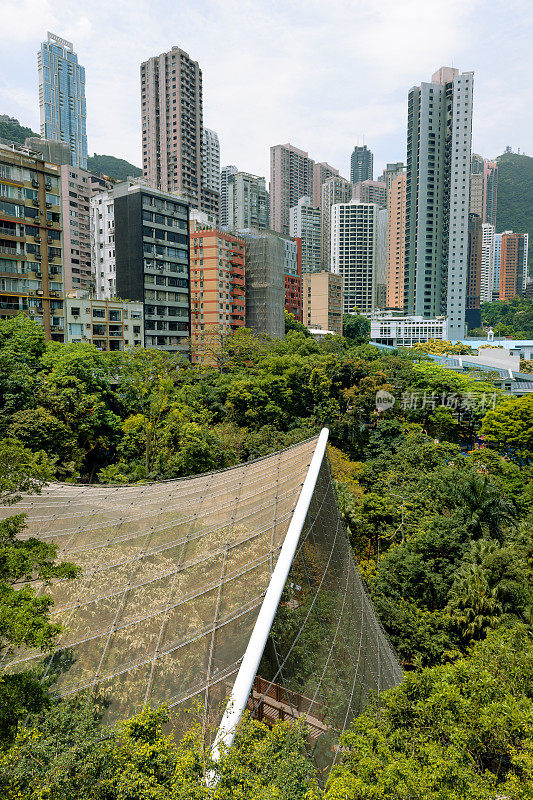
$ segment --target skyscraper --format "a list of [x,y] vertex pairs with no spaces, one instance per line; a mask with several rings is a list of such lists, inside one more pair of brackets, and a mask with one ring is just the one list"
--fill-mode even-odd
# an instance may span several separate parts
[[406,173],[399,173],[390,183],[388,194],[388,242],[387,265],[387,292],[386,305],[390,308],[403,309],[404,297],[405,232],[406,180]]
[[238,172],[238,168],[232,164],[224,167],[221,171],[220,178],[220,202],[219,225],[222,226],[226,226],[229,224],[228,219],[228,182],[229,176],[233,175]]
[[66,143],[70,147],[71,165],[84,169],[87,167],[86,103],[85,96],[85,70],[78,62],[78,56],[73,50],[73,43],[48,32],[47,41],[42,43],[38,55],[40,125],[42,138]]
[[321,208],[322,194],[322,186],[325,181],[335,176],[339,176],[339,170],[334,168],[325,162],[319,162],[314,164],[313,171],[313,191],[312,200],[315,207]]
[[528,234],[524,233],[505,232],[501,236],[501,249],[499,283],[499,300],[508,300],[524,292],[527,280]]
[[480,310],[481,271],[482,265],[482,222],[480,216],[474,213],[470,213],[468,223],[468,242],[465,316],[466,322],[469,328],[479,327],[481,323]]
[[491,302],[493,289],[494,277],[494,244],[495,230],[494,225],[487,223],[482,223],[482,253],[481,268],[480,291],[480,302]]
[[213,193],[220,194],[220,147],[218,134],[214,131],[205,127],[203,130],[203,163],[202,174],[205,188]]
[[302,242],[302,273],[317,272],[321,270],[321,216],[319,208],[313,208],[310,197],[302,197],[296,205],[290,209],[290,236],[300,238]]
[[219,193],[207,187],[204,175],[203,146],[203,114],[202,73],[198,63],[192,60],[186,52],[175,45],[171,50],[142,63],[140,68],[141,88],[143,173],[150,185],[162,191],[176,193],[193,207],[218,217],[219,207]]
[[252,228],[262,230],[269,228],[269,204],[265,178],[244,172],[237,172],[234,174],[226,176],[227,186],[226,192],[227,200],[226,224],[233,230],[239,230]]
[[298,203],[301,197],[312,197],[313,191],[314,160],[310,159],[307,152],[298,149],[290,144],[271,146],[270,173],[270,225],[273,230],[288,235],[289,231],[289,210]]
[[322,186],[321,219],[321,252],[322,270],[331,271],[331,209],[333,205],[340,203],[347,203],[352,200],[353,192],[353,185],[343,177],[335,176],[324,182]]
[[468,243],[468,227],[473,91],[473,72],[459,73],[457,69],[442,67],[433,76],[431,83],[424,83],[410,90],[408,104],[406,210],[406,242],[404,306],[407,313],[432,318],[444,315],[448,317],[448,332],[451,339],[464,336]]
[[351,169],[350,174],[351,182],[354,184],[360,181],[369,180],[373,180],[373,153],[365,146],[355,146],[351,156]]
[[496,226],[497,210],[498,169],[498,163],[494,161],[484,161],[484,186],[483,209],[483,216],[484,222]]
[[353,313],[356,308],[361,312],[368,312],[375,308],[377,256],[377,232],[379,207],[374,204],[353,203],[337,204],[332,207],[331,234],[331,257],[332,271],[343,276],[343,305],[344,313]]
[[356,182],[354,189],[354,198],[356,202],[371,203],[375,203],[384,209],[386,206],[386,182],[367,180]]

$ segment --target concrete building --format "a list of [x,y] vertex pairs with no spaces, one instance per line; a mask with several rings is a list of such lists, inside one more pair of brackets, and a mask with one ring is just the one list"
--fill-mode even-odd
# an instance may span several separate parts
[[218,134],[214,131],[207,128],[203,128],[203,160],[202,173],[205,190],[211,193],[220,195],[220,147]]
[[339,170],[334,168],[325,162],[319,162],[314,164],[313,171],[313,193],[312,197],[313,205],[321,209],[322,195],[322,187],[325,182],[331,178],[339,176]]
[[241,231],[237,234],[245,243],[246,317],[246,327],[260,334],[264,334],[277,338],[283,338],[285,329],[284,312],[286,255],[285,238],[271,231]]
[[482,254],[481,267],[480,290],[480,303],[492,302],[492,295],[494,279],[494,244],[495,230],[494,225],[487,223],[482,223]]
[[[245,245],[243,240],[215,229],[192,231],[190,242],[191,337],[191,362],[196,363],[210,363],[213,359],[213,351],[217,348],[219,337],[236,331],[245,325]],[[213,336],[217,337],[218,341],[213,342]]]
[[473,92],[473,72],[459,73],[457,69],[442,67],[433,75],[432,82],[413,87],[409,93],[408,114],[406,209],[406,243],[404,307],[409,313],[429,318],[447,316],[450,336],[464,336],[468,245],[468,230]]
[[365,180],[356,183],[354,189],[354,198],[356,202],[369,203],[375,203],[382,208],[385,208],[387,204],[386,197],[386,183],[381,181]]
[[414,344],[427,342],[431,339],[448,340],[448,327],[446,318],[427,319],[421,316],[403,316],[390,311],[384,313],[380,312],[370,315],[370,342],[396,347],[410,347]]
[[496,227],[497,211],[498,179],[498,163],[495,161],[484,161],[484,180],[483,213],[483,218],[484,222]]
[[89,292],[84,290],[73,290],[68,292],[65,300],[66,334],[66,342],[89,342],[103,351],[123,351],[129,348],[144,345],[143,313],[143,302],[115,300],[99,300],[92,298]]
[[253,228],[259,230],[266,230],[269,226],[269,200],[265,178],[244,172],[237,172],[227,176],[226,191],[226,224],[232,230]]
[[477,216],[481,221],[483,218],[483,189],[484,181],[482,172],[472,172],[470,176],[469,203],[469,213]]
[[58,165],[67,165],[71,163],[71,152],[70,145],[64,142],[47,139],[40,137],[29,137],[25,139],[25,146],[34,152],[39,154],[44,161]]
[[325,270],[317,273],[303,274],[303,323],[309,328],[333,332],[342,335],[343,329],[342,321],[343,315],[342,284],[342,276]]
[[340,203],[349,203],[353,198],[353,185],[345,179],[339,176],[334,176],[323,183],[322,188],[321,217],[321,265],[322,270],[331,271],[331,209],[333,205]]
[[238,168],[233,165],[228,165],[221,170],[220,179],[220,204],[219,223],[221,227],[229,226],[228,215],[228,181],[230,176],[238,172]]
[[388,230],[386,306],[390,308],[403,309],[404,299],[404,273],[405,251],[406,213],[406,173],[400,173],[391,180],[388,195]]
[[331,263],[333,272],[343,277],[343,313],[354,313],[355,308],[362,312],[370,312],[375,308],[376,286],[378,206],[374,204],[351,203],[337,204],[332,207],[331,238]]
[[321,213],[318,207],[312,207],[310,197],[302,197],[296,205],[290,209],[290,236],[300,238],[302,243],[302,269],[303,273],[312,272],[317,272],[321,270]]
[[270,153],[270,226],[275,231],[287,235],[289,234],[289,216],[290,208],[294,207],[302,197],[312,197],[313,193],[314,171],[314,161],[310,159],[307,152],[298,149],[290,144],[271,146]]
[[293,315],[298,322],[303,322],[302,279],[302,241],[300,238],[282,237],[284,240],[284,273],[285,295],[284,307],[287,312]]
[[206,186],[204,171],[202,73],[198,63],[192,60],[186,52],[175,46],[169,51],[142,63],[140,68],[143,172],[150,186],[162,191],[176,193],[193,207],[219,216],[219,193]]
[[20,145],[5,146],[0,144],[0,318],[4,319],[23,312],[42,325],[47,339],[64,342],[64,295],[60,167],[43,161],[39,155]]
[[527,281],[528,234],[522,233],[505,232],[501,235],[499,281],[499,300],[507,300],[524,293]]
[[492,300],[499,300],[499,295],[500,272],[501,260],[501,242],[503,233],[512,233],[512,231],[506,231],[502,233],[494,235],[494,268],[493,285]]
[[376,256],[374,282],[374,308],[386,308],[387,284],[387,269],[388,247],[388,210],[380,208],[377,214],[376,239]]
[[366,145],[362,146],[355,146],[351,156],[350,168],[350,177],[351,183],[355,185],[358,181],[373,180],[373,155]]
[[401,175],[405,173],[405,166],[403,162],[393,162],[387,163],[379,180],[380,182],[384,182],[386,185],[386,190],[387,200],[392,181]]
[[468,328],[476,328],[481,325],[480,306],[481,275],[482,263],[482,226],[481,217],[476,214],[470,213],[468,227],[468,252],[466,294],[465,317]]
[[116,297],[144,302],[144,319],[145,347],[156,347],[189,355],[188,339],[190,330],[189,256],[189,208],[185,203],[174,196],[133,181],[118,183],[113,189],[95,195],[91,200],[91,221],[93,256],[96,269],[98,299],[112,299]]
[[47,41],[42,43],[38,56],[40,124],[42,138],[65,142],[70,147],[70,162],[74,166],[86,169],[87,163],[86,107],[85,90],[85,69],[78,62],[78,56],[73,50],[73,43],[48,32]]

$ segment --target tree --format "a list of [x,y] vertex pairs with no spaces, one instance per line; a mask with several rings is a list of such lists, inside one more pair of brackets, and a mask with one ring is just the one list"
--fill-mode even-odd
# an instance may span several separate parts
[[533,789],[533,643],[529,632],[522,627],[512,631],[492,632],[486,641],[477,645],[468,657],[450,665],[429,668],[416,673],[407,673],[399,686],[385,694],[381,705],[361,715],[342,738],[343,752],[341,765],[332,772],[325,794],[326,800],[408,800],[422,798],[426,800],[484,800],[497,797],[529,798]]
[[343,334],[345,338],[356,343],[361,343],[368,341],[370,333],[370,320],[366,317],[357,313],[352,314],[345,314],[343,317]]
[[[57,547],[34,538],[20,538],[24,528],[24,515],[16,515],[0,519],[0,659],[7,659],[15,648],[24,647],[36,648],[46,651],[55,643],[61,627],[50,619],[51,597],[45,594],[37,596],[30,582],[55,578],[71,579],[79,573],[75,566],[67,562],[58,563],[56,559]],[[13,504],[19,497],[19,491],[39,492],[53,470],[43,453],[33,453],[14,440],[1,440],[0,445],[0,502],[5,505]],[[47,691],[30,671],[11,675],[4,673],[0,676],[0,746],[11,740],[19,718],[47,703]]]
[[301,322],[297,321],[294,315],[285,310],[285,335],[290,331],[296,331],[301,333],[305,336],[310,336],[308,329]]
[[523,461],[530,462],[533,458],[533,394],[529,394],[522,397],[509,397],[502,401],[492,410],[488,411],[482,422],[481,432],[489,442],[493,442],[511,458],[519,463]]

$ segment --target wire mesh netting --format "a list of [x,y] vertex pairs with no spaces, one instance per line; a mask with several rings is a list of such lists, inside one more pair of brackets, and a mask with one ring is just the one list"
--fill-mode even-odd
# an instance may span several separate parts
[[[273,455],[233,468],[188,479],[130,486],[82,486],[51,484],[38,496],[27,496],[14,508],[0,508],[0,515],[27,514],[25,535],[57,543],[58,557],[81,565],[80,578],[35,586],[38,593],[51,593],[55,601],[53,616],[64,625],[61,637],[51,654],[24,650],[5,655],[1,668],[11,672],[36,667],[63,696],[84,689],[97,689],[108,699],[107,722],[133,715],[146,703],[154,706],[164,703],[177,711],[189,709],[196,699],[202,702],[213,725],[219,721],[252,632],[317,443],[316,437]],[[249,701],[259,715],[271,720],[306,714],[318,760],[326,765],[335,758],[334,738],[373,695],[399,682],[402,673],[377,619],[358,573],[335,501],[327,459],[323,461],[299,545]]]

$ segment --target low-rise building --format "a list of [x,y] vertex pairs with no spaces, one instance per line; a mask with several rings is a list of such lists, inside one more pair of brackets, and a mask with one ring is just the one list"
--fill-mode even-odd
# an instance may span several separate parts
[[98,300],[90,297],[89,291],[74,290],[69,292],[65,300],[66,318],[66,342],[89,342],[103,351],[119,351],[144,345],[143,302],[114,299]]
[[448,323],[445,317],[429,319],[417,315],[405,316],[398,315],[393,312],[380,312],[368,315],[370,319],[370,341],[395,347],[410,347],[414,344],[427,342],[432,339],[448,340]]
[[328,271],[322,271],[317,273],[303,274],[303,321],[308,329],[320,329],[324,331],[333,332],[342,335],[343,327],[343,304],[342,299],[343,285],[342,276]]

